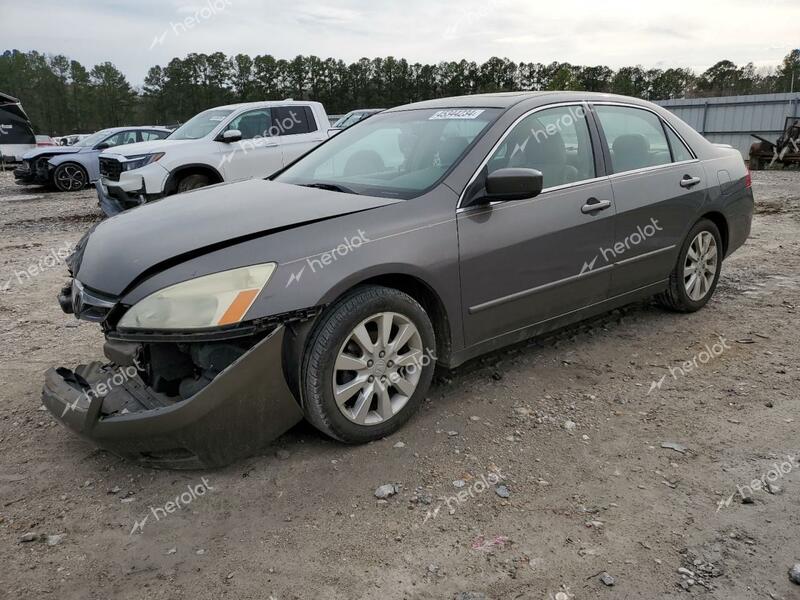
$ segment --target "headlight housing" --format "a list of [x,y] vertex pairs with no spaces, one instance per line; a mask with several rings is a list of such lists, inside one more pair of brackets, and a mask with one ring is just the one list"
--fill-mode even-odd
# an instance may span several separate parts
[[121,329],[174,330],[204,329],[240,323],[276,269],[276,263],[265,263],[204,276],[168,287],[151,294],[131,307],[123,316],[117,325]]
[[138,169],[161,159],[166,153],[158,153],[130,156],[122,165],[124,171],[128,171]]

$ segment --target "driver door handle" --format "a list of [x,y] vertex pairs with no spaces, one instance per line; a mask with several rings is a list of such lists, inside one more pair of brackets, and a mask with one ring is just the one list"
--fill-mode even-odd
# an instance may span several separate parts
[[612,203],[610,200],[605,200],[601,201],[594,198],[590,198],[581,210],[583,214],[589,214],[600,211],[605,210],[611,207]]
[[702,181],[700,177],[692,177],[686,174],[680,183],[681,187],[688,189],[697,185]]

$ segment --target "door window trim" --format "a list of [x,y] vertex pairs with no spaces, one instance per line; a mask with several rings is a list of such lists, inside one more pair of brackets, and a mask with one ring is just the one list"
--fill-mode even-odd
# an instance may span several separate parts
[[[694,158],[685,161],[675,162],[647,167],[638,169],[611,173],[608,175],[609,179],[615,179],[633,174],[638,174],[668,168],[677,165],[682,165],[700,162],[695,151],[691,147],[669,122],[655,111],[647,107],[634,104],[615,101],[599,101],[595,102],[589,102],[590,107],[599,106],[615,106],[643,110],[653,114],[662,123],[662,127],[668,127],[678,138],[684,145]],[[611,161],[607,139],[598,115],[596,115],[598,130],[602,142],[603,152],[606,162],[613,168]],[[664,133],[670,152],[670,157],[672,160],[672,151],[666,131]]]
[[[488,153],[467,183],[459,198],[456,208],[456,213],[471,209],[474,207],[462,207],[467,193],[486,167],[491,159],[512,132],[520,123],[533,114],[549,109],[573,106],[581,106],[587,109],[585,118],[593,154],[593,160],[597,177],[543,189],[537,198],[548,192],[560,190],[606,179],[607,174],[597,175],[598,166],[595,134],[592,128],[592,122],[590,116],[591,104],[584,100],[572,101],[538,106],[524,113],[511,124]],[[479,206],[483,208],[505,202],[493,202]]]

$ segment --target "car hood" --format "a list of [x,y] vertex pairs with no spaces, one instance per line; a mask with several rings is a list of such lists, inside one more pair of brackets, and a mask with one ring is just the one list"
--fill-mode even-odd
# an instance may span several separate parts
[[69,147],[50,146],[48,147],[38,148],[27,152],[23,155],[23,159],[32,159],[44,155],[73,154],[81,151],[83,148]]
[[203,253],[273,232],[335,217],[398,203],[403,200],[355,195],[256,179],[232,184],[222,184],[170,197],[120,214],[97,225],[79,244],[75,254],[68,262],[70,269],[83,285],[103,294],[118,297],[135,282],[160,270]]
[[176,146],[198,141],[196,140],[172,140],[167,139],[135,143],[110,148],[103,152],[101,156],[115,155],[128,158],[128,157],[156,152],[164,152]]

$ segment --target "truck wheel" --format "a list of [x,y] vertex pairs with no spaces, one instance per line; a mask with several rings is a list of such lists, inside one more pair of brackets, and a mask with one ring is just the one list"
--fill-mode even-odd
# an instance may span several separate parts
[[656,297],[660,304],[674,311],[688,313],[698,311],[706,305],[713,295],[720,277],[723,259],[723,247],[719,230],[713,222],[707,219],[701,219],[689,232],[679,255],[677,263],[669,279],[669,286],[667,290]]
[[209,178],[205,175],[199,174],[193,174],[187,176],[180,180],[177,187],[177,193],[181,193],[208,186],[210,182]]
[[364,443],[383,438],[400,428],[419,407],[429,388],[435,367],[435,337],[431,322],[423,307],[407,294],[391,288],[371,285],[356,288],[330,307],[312,333],[303,359],[301,371],[305,414],[308,420],[323,433],[346,443]]
[[56,168],[53,174],[53,183],[57,190],[65,192],[82,190],[88,183],[88,175],[84,169],[80,165],[73,163],[64,163]]

